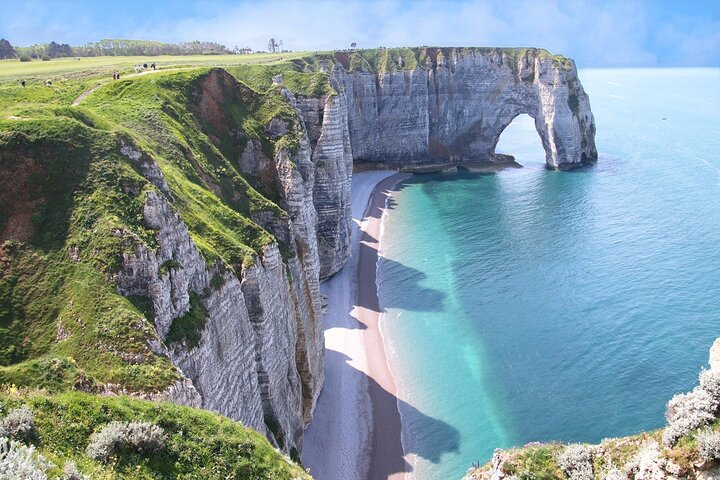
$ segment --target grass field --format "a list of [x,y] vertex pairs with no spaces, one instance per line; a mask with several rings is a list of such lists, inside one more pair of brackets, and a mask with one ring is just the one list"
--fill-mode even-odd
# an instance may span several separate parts
[[80,57],[61,58],[48,61],[35,60],[28,62],[21,62],[17,60],[0,60],[0,82],[27,80],[44,81],[48,79],[55,81],[62,79],[90,79],[95,77],[110,76],[115,70],[125,74],[134,72],[133,65],[155,62],[159,69],[175,68],[185,66],[222,66],[245,65],[272,64],[281,61],[306,56],[310,52],[290,52],[290,53],[234,55],[158,56],[154,57],[126,56]]

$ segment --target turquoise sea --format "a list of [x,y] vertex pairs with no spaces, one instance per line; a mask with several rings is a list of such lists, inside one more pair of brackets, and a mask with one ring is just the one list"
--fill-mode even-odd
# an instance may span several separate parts
[[404,448],[417,457],[412,477],[419,480],[461,478],[472,463],[489,461],[494,448],[550,440],[591,442],[664,426],[664,405],[674,394],[692,389],[707,360],[709,347],[720,332],[720,69],[604,69],[579,71],[597,121],[598,165],[571,172],[546,171],[540,140],[529,117],[521,116],[504,131],[498,151],[513,154],[524,167],[487,175],[464,173],[416,175],[400,185],[384,225],[378,282],[382,316],[381,325],[392,370],[400,387]]

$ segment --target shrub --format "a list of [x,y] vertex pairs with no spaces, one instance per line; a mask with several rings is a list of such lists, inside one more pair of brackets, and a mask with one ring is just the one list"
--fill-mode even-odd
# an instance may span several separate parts
[[697,448],[700,455],[704,460],[716,460],[720,459],[720,432],[716,432],[709,428],[699,431],[696,438],[697,442]]
[[641,446],[634,456],[625,464],[625,470],[630,478],[649,480],[663,480],[669,478],[667,468],[673,469],[672,465],[661,453],[659,444],[653,440],[647,440]]
[[47,55],[43,55],[41,58],[42,61],[50,61],[50,57]]
[[102,428],[100,432],[93,434],[85,453],[92,459],[104,462],[108,461],[115,453],[125,450],[135,451],[139,453],[146,453],[161,450],[164,446],[163,438],[164,434],[162,429],[156,425],[146,422],[111,422]]
[[699,377],[700,387],[711,395],[715,399],[716,405],[720,405],[720,372],[713,370],[703,370]]
[[87,456],[96,460],[105,462],[112,456],[114,452],[122,447],[125,437],[125,424],[121,422],[111,422],[103,427],[100,432],[96,432],[91,436],[89,445],[86,450]]
[[15,441],[11,441],[5,438],[0,438],[0,478],[4,480],[47,480],[47,476],[45,472],[51,465],[39,454],[35,455],[35,446],[27,446]]
[[19,61],[22,62],[30,62],[31,60],[31,58],[27,55],[22,55],[19,57]]
[[83,474],[79,471],[75,462],[71,460],[65,463],[63,471],[63,480],[90,480],[89,476]]
[[129,422],[126,431],[128,445],[133,449],[141,453],[148,453],[158,451],[164,448],[164,431],[157,425],[146,422]]
[[594,480],[592,461],[593,455],[592,449],[589,446],[580,444],[572,444],[564,448],[557,457],[558,464],[568,477],[572,480]]
[[28,405],[24,405],[19,408],[9,411],[7,415],[2,421],[2,428],[10,438],[17,440],[27,441],[33,438],[36,434],[34,422],[34,416]]
[[628,477],[626,473],[623,472],[617,468],[613,466],[604,474],[603,480],[627,480]]
[[668,422],[668,426],[663,433],[663,443],[668,446],[672,446],[684,435],[688,433],[692,430],[706,424],[714,419],[718,403],[716,399],[707,391],[700,387],[696,387],[694,390],[686,394],[680,394],[673,397],[668,403],[666,411],[666,418]]

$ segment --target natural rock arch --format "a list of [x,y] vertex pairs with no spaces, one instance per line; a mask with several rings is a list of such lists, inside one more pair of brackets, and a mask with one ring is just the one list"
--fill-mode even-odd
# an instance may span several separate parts
[[353,160],[400,165],[450,164],[493,161],[497,140],[504,129],[517,115],[525,113],[533,117],[545,150],[547,166],[558,170],[595,162],[597,155],[594,140],[595,126],[587,95],[582,88],[573,61],[536,49],[472,49],[461,51],[447,49],[442,52],[426,49],[423,63],[419,63],[414,69],[380,73],[361,70],[348,73],[341,65],[337,65],[335,75],[339,89],[347,99],[349,128]]
[[[536,123],[536,119],[529,115],[521,113],[511,119],[511,120],[502,130],[495,140],[493,147],[493,151],[497,154],[514,156],[517,154],[516,145],[511,146],[505,143],[509,135],[514,143],[518,141],[525,143],[524,147],[526,148],[528,143],[532,141],[533,145],[532,149],[537,149],[537,151],[533,151],[531,155],[537,155],[533,158],[541,158],[545,159],[545,152],[547,148],[543,143],[542,137],[538,131]],[[526,128],[532,123],[533,133],[523,130],[521,134],[513,132],[514,133],[507,132],[510,127],[517,123],[523,126],[520,128]]]

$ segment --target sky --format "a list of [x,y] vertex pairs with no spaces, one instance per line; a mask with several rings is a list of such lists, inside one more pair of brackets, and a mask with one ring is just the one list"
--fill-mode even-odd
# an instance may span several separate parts
[[0,37],[20,46],[53,41],[78,45],[106,38],[128,38],[173,42],[193,40],[215,41],[232,48],[236,46],[264,50],[270,37],[283,40],[284,48],[295,50],[328,50],[348,48],[353,41],[361,48],[404,46],[530,46],[544,48],[573,58],[579,67],[720,66],[720,0],[552,0],[338,1],[122,0],[3,0],[0,10]]

